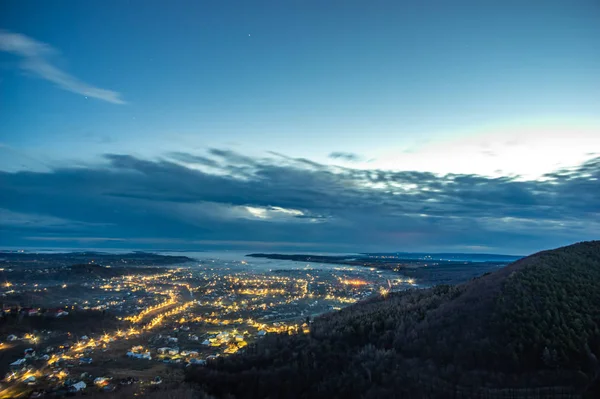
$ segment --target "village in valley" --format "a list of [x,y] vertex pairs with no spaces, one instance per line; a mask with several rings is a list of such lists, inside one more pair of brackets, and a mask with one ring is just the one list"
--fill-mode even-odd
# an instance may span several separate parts
[[138,394],[161,385],[181,383],[185,367],[201,367],[219,358],[245,351],[256,341],[272,333],[303,334],[310,332],[311,320],[320,314],[342,308],[367,297],[413,286],[415,281],[372,268],[247,259],[191,258],[144,254],[115,255],[92,253],[41,255],[33,254],[1,253],[1,301],[0,369],[5,375],[0,384],[0,398],[55,397],[92,392],[111,392],[122,389],[130,389]]

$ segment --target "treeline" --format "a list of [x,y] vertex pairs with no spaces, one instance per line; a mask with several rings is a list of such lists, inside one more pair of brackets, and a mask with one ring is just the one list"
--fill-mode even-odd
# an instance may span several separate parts
[[113,315],[107,312],[94,310],[75,310],[69,309],[69,314],[58,318],[50,316],[45,316],[43,312],[38,316],[28,316],[16,311],[8,313],[0,314],[0,335],[1,339],[5,339],[7,335],[19,335],[25,333],[31,333],[39,331],[76,332],[81,335],[113,330],[124,324]]
[[600,348],[600,242],[588,242],[537,254],[514,263],[503,269],[458,286],[444,285],[425,290],[414,290],[371,299],[317,319],[312,323],[310,335],[267,337],[242,355],[221,359],[204,368],[188,370],[187,379],[199,383],[208,392],[219,397],[256,398],[381,398],[389,397],[426,398],[469,397],[475,398],[530,397],[594,397],[598,392],[598,360]]

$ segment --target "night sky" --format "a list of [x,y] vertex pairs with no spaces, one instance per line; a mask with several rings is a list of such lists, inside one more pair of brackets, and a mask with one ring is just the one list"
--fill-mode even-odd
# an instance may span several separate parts
[[465,1],[140,1],[5,1],[0,6],[0,248],[51,247],[174,249],[232,249],[274,251],[443,251],[521,254],[600,237],[600,4],[597,0]]

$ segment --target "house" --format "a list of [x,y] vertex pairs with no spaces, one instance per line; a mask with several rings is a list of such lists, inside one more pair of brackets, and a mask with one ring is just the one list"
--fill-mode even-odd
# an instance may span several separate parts
[[79,360],[80,365],[81,364],[91,364],[93,360],[91,357],[84,357]]
[[199,339],[200,338],[196,335],[191,335],[190,338],[190,340],[194,341],[198,341]]
[[22,311],[28,316],[34,316],[38,315],[38,310],[34,308],[27,308]]
[[261,331],[258,331],[257,335],[260,337],[264,336],[268,333],[267,332],[263,330],[259,330]]
[[156,376],[151,382],[151,384],[156,385],[161,384],[162,382],[162,380],[160,376]]
[[15,335],[11,335],[13,334],[9,335],[7,338],[7,341],[13,342],[11,341],[15,341],[19,338]]
[[26,359],[24,358],[20,358],[22,359],[19,359],[10,364],[10,367],[20,367],[24,365],[26,363]]
[[131,358],[140,359],[151,360],[152,358],[150,352],[140,353],[136,353],[129,351],[126,355]]
[[179,348],[172,348],[168,351],[169,355],[173,356],[178,354],[179,352]]
[[174,337],[168,337],[168,342],[172,342],[176,343],[178,342],[178,338]]
[[161,347],[163,348],[158,348],[157,351],[159,354],[164,354],[168,353],[171,348],[169,347]]
[[209,346],[211,345],[211,342],[207,339],[203,341],[202,344],[202,345]]
[[104,386],[108,384],[109,382],[109,378],[105,377],[98,377],[94,379],[94,384],[98,386]]
[[111,384],[107,384],[101,389],[105,392],[111,392],[115,391],[116,387],[115,385]]
[[221,332],[215,337],[219,340],[227,340],[229,338],[229,334],[225,332]]
[[133,378],[135,377],[128,377],[120,380],[120,385],[130,385],[134,383],[135,383],[136,379]]
[[72,392],[78,392],[86,388],[87,386],[85,382],[81,381],[78,382],[70,386],[69,389]]
[[36,377],[34,376],[30,376],[25,379],[22,381],[28,384],[35,384],[36,380]]
[[189,362],[190,365],[206,365],[206,360],[202,359],[191,358]]
[[59,309],[52,309],[47,311],[46,314],[47,316],[52,317],[58,318],[60,317],[67,316],[69,313],[66,311],[62,309],[58,308]]

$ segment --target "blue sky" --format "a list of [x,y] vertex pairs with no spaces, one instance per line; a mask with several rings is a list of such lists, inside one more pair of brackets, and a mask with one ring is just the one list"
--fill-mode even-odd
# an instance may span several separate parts
[[[515,252],[530,251],[596,237],[599,231],[598,208],[581,197],[561,197],[565,186],[596,190],[594,162],[600,155],[600,7],[596,1],[547,1],[435,1],[274,1],[166,2],[162,1],[4,2],[0,23],[0,186],[0,211],[5,217],[0,232],[5,245],[109,245],[195,247],[206,245],[228,245],[343,250],[420,250],[425,249]],[[497,202],[469,202],[475,190],[499,191]],[[451,175],[464,177],[460,192],[445,192]],[[152,180],[166,196],[152,196]],[[253,195],[234,193],[251,183]],[[418,182],[397,173],[421,173]],[[475,209],[494,207],[484,219]],[[322,192],[335,184],[336,199]],[[374,214],[373,220],[362,220],[365,208]],[[129,178],[136,173],[148,176],[150,181]],[[295,186],[294,177],[315,186]],[[190,190],[199,181],[213,186]],[[95,178],[102,187],[88,185]],[[559,197],[561,212],[554,215]],[[421,220],[435,215],[435,222]]]

